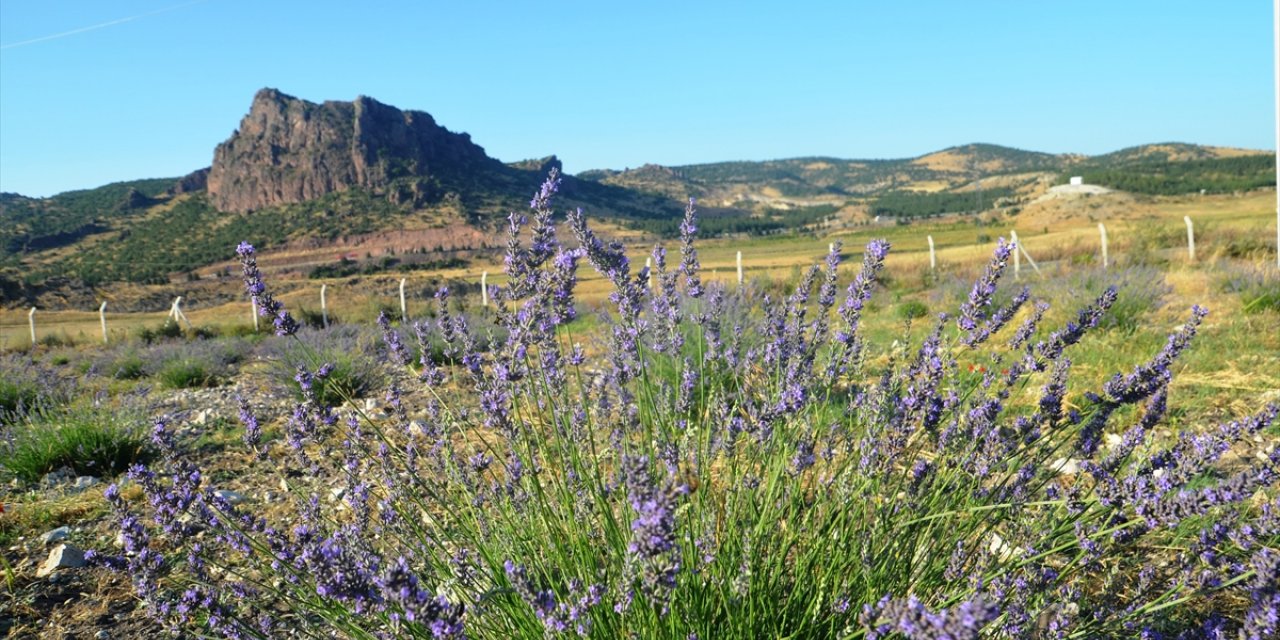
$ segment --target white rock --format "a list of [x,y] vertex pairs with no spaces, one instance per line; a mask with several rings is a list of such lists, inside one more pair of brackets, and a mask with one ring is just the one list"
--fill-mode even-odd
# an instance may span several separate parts
[[1025,554],[1025,550],[1019,547],[1012,547],[1002,539],[1000,535],[993,532],[988,544],[988,549],[991,554],[995,556],[1001,561],[1006,561],[1013,557]]
[[423,437],[429,427],[426,422],[420,419],[413,419],[408,426],[408,432],[417,437]]
[[42,546],[46,546],[64,541],[68,539],[70,535],[70,530],[67,526],[62,526],[42,534],[39,539]]
[[1080,473],[1080,465],[1083,461],[1079,459],[1069,458],[1058,458],[1051,462],[1049,466],[1050,470],[1054,471],[1060,475],[1074,475]]
[[224,500],[232,505],[237,505],[246,501],[246,497],[243,495],[234,491],[220,489],[213,492],[215,496]]
[[83,551],[75,547],[65,544],[60,544],[51,551],[47,559],[37,570],[37,577],[45,577],[60,569],[82,567],[86,565]]

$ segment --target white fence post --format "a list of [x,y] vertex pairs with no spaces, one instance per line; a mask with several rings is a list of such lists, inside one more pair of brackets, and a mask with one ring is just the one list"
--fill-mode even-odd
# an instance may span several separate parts
[[740,287],[743,283],[743,275],[742,252],[738,251],[736,255],[737,282]]
[[180,305],[183,296],[176,297],[170,310],[169,317],[174,319],[175,324],[184,323],[186,324],[188,329],[192,329],[192,325],[189,320],[181,310]]
[[1196,258],[1196,254],[1194,232],[1193,222],[1189,216],[1184,216],[1184,220],[1186,225],[1187,231],[1188,249],[1190,261],[1195,262]]
[[34,315],[37,309],[34,305],[30,310],[28,314],[30,330],[30,334],[32,346],[35,346],[37,341]]
[[645,267],[644,267],[647,279],[647,286],[651,291],[654,287],[654,279],[652,269],[652,257],[646,257],[645,263]]
[[936,270],[936,259],[935,246],[934,241],[931,235],[928,235],[927,237],[929,249],[930,269],[932,270]]
[[1098,224],[1101,240],[1101,248],[1102,260],[1104,269],[1108,268],[1109,266],[1108,241],[1107,234],[1104,224],[1100,222]]
[[324,329],[329,328],[329,320],[327,310],[327,301],[326,294],[327,284],[322,284],[320,295],[320,303],[322,314],[322,324]]
[[103,301],[100,306],[99,310],[102,334],[104,344],[108,344],[108,334],[105,313],[107,302]]
[[399,297],[402,314],[402,323],[407,325],[407,308],[405,294],[405,290],[406,278],[401,278],[399,286]]
[[1015,280],[1020,280],[1020,252],[1021,246],[1016,231],[1011,231],[1011,240],[1013,244],[1013,252],[1014,276]]
[[1023,245],[1019,244],[1017,248],[1020,253],[1024,256],[1039,276],[1043,274],[1034,260],[1026,250]]
[[256,297],[251,297],[251,315],[253,323],[254,331],[256,334],[259,330],[259,313],[256,301]]
[[487,274],[487,271],[482,271],[481,282],[482,306],[487,307],[488,305]]

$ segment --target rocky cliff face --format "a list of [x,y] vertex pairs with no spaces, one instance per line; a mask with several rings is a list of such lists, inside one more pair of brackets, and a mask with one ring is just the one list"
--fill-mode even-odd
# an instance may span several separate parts
[[503,168],[464,133],[453,133],[440,126],[425,112],[403,111],[362,96],[351,102],[327,101],[320,105],[286,95],[274,89],[263,89],[255,95],[250,111],[234,134],[216,148],[206,182],[211,201],[219,210],[243,212],[274,205],[306,201],[334,192],[359,187],[382,193],[395,202],[420,206],[444,196],[451,184],[472,173]]
[[208,183],[208,177],[211,169],[207,167],[193,172],[180,179],[171,187],[166,191],[171,195],[175,195],[206,190]]

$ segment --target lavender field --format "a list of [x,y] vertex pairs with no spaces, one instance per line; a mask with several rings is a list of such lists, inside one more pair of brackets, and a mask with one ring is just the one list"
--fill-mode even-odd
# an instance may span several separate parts
[[[1280,312],[1266,297],[1275,276],[1238,268],[1251,308],[1224,326],[1204,307],[1172,308],[1159,270],[1135,265],[1102,273],[1082,267],[1053,279],[1010,281],[1014,245],[998,237],[986,266],[922,302],[896,302],[904,285],[886,265],[895,248],[886,239],[841,246],[793,278],[730,283],[705,277],[699,262],[697,204],[687,207],[678,248],[653,247],[649,272],[628,259],[625,246],[598,235],[582,210],[555,222],[558,180],[554,172],[522,215],[511,216],[502,283],[490,290],[490,308],[466,304],[442,288],[430,309],[404,323],[383,313],[375,323],[312,328],[274,293],[248,242],[234,248],[269,335],[167,328],[111,348],[45,348],[3,356],[3,373],[6,566],[12,634],[37,634],[41,625],[125,637],[171,632],[180,636],[246,638],[1199,638],[1275,638],[1280,614],[1280,499],[1276,393],[1246,387],[1219,405],[1178,381],[1215,356],[1198,352],[1200,339],[1253,341],[1258,350],[1215,357],[1272,359]],[[580,300],[579,277],[607,280],[607,299]],[[1177,319],[1166,334],[1147,326],[1162,313]],[[35,612],[51,608],[66,617],[43,622]]]

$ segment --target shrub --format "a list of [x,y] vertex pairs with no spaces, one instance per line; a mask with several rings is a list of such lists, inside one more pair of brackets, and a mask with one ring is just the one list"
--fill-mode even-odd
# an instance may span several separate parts
[[343,400],[364,397],[382,385],[384,377],[377,364],[376,356],[375,335],[366,329],[350,325],[333,325],[327,330],[303,330],[290,340],[276,339],[264,349],[264,354],[271,364],[272,376],[277,386],[300,400],[304,393],[296,378],[300,368],[313,371],[326,363],[332,365],[332,371],[325,379],[318,381],[314,391],[322,402],[331,405],[341,404]]
[[1236,294],[1240,300],[1242,311],[1247,314],[1254,314],[1268,312],[1280,312],[1280,274],[1276,270],[1265,267],[1260,268],[1238,267],[1227,265],[1218,265],[1218,270],[1223,274],[1219,281],[1219,289],[1225,292]]
[[897,308],[897,314],[903,320],[908,321],[924,317],[928,314],[928,307],[922,302],[915,300],[907,300],[899,304]]
[[[991,302],[1009,250],[1004,243],[953,315],[899,359],[868,359],[858,330],[889,244],[873,240],[852,283],[839,288],[835,262],[781,300],[698,282],[692,206],[685,215],[681,256],[660,276],[656,293],[634,276],[621,246],[598,239],[577,212],[567,217],[580,249],[559,246],[547,202],[558,184],[551,178],[533,201],[532,246],[523,247],[516,223],[507,254],[510,279],[494,312],[508,331],[489,353],[477,353],[469,316],[451,311],[443,291],[436,319],[423,332],[440,336],[461,365],[414,371],[427,388],[423,422],[410,429],[399,389],[389,388],[393,416],[374,422],[334,411],[313,390],[332,371],[321,356],[303,364],[301,398],[284,426],[283,443],[265,442],[253,412],[244,406],[245,438],[256,470],[277,475],[291,490],[292,509],[243,512],[200,484],[197,466],[160,431],[164,462],[132,474],[148,493],[152,526],[136,518],[114,488],[108,491],[132,555],[94,554],[93,561],[129,572],[149,609],[176,628],[194,627],[223,636],[309,635],[502,638],[586,635],[603,638],[1033,637],[1047,629],[1059,637],[1275,636],[1275,586],[1280,563],[1280,500],[1274,497],[1280,454],[1268,454],[1253,438],[1280,413],[1275,405],[1234,423],[1158,443],[1152,436],[1165,413],[1171,365],[1189,345],[1205,313],[1199,308],[1150,362],[1103,382],[1096,392],[1068,396],[1072,348],[1096,328],[1116,302],[1116,288],[1106,288],[1063,327],[1041,329],[1041,316]],[[602,344],[580,347],[569,326],[578,261],[585,261],[614,284]],[[384,326],[388,361],[405,365],[409,348]],[[262,291],[251,246],[239,249],[251,289]],[[299,347],[338,336],[308,332],[284,338]],[[957,353],[984,363],[976,373],[959,365]],[[1014,392],[1038,397],[1029,407],[1011,401]]]
[[1148,315],[1164,306],[1166,298],[1172,289],[1165,281],[1164,273],[1157,268],[1142,265],[1105,268],[1077,268],[1049,281],[1039,289],[1049,300],[1067,300],[1096,297],[1109,287],[1115,287],[1118,292],[1117,300],[1099,321],[1100,328],[1131,334],[1144,326],[1144,320]]
[[80,475],[109,476],[123,471],[131,464],[145,461],[147,456],[146,438],[139,413],[129,409],[98,406],[77,406],[68,408],[45,409],[28,413],[23,419],[10,426],[7,445],[0,454],[0,464],[9,472],[27,481],[35,481],[47,473],[65,467],[70,468]]
[[29,355],[8,354],[0,356],[0,425],[34,409],[64,403],[69,400],[74,389],[73,380],[59,376],[57,372],[32,359]]
[[171,319],[166,319],[162,324],[156,327],[142,327],[138,329],[137,333],[139,340],[146,344],[151,344],[160,340],[169,339],[175,339],[183,336],[183,331],[181,326],[175,321]]
[[74,342],[66,334],[49,333],[40,336],[38,342],[40,345],[48,348],[55,348],[73,346]]
[[127,380],[136,380],[147,376],[146,364],[135,351],[126,351],[107,361],[104,373],[116,379]]
[[168,387],[177,388],[210,387],[218,385],[234,373],[235,365],[241,362],[250,349],[250,343],[243,339],[222,338],[214,340],[197,340],[166,343],[152,347],[146,354],[146,370]]
[[155,376],[161,383],[170,388],[180,389],[218,386],[220,382],[219,377],[210,371],[207,364],[196,360],[184,359],[167,361]]
[[40,388],[32,381],[4,378],[0,380],[0,412],[5,413],[15,412],[22,408],[31,406],[38,400]]
[[[306,307],[299,307],[298,312],[299,321],[305,326],[317,329],[321,329],[325,328],[325,321],[324,314],[319,310],[313,310]],[[335,319],[331,315],[328,321],[332,324],[336,324]]]

